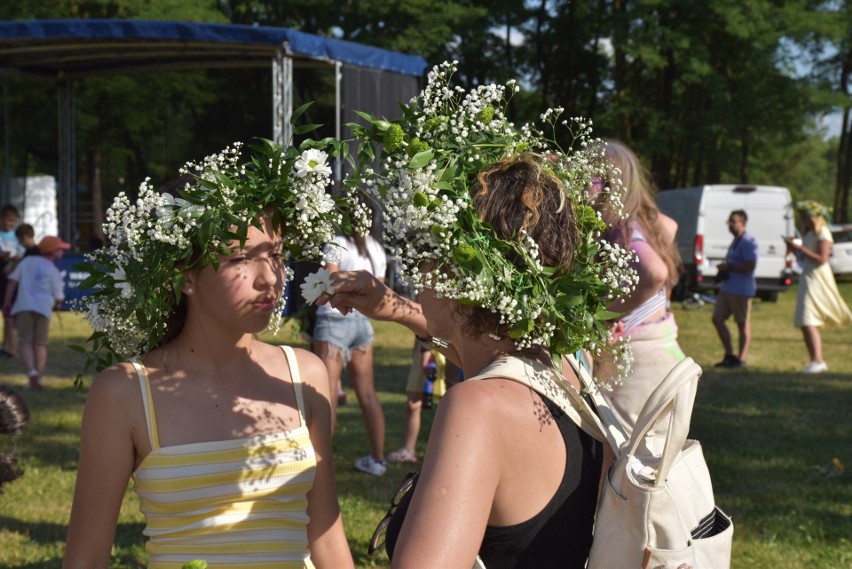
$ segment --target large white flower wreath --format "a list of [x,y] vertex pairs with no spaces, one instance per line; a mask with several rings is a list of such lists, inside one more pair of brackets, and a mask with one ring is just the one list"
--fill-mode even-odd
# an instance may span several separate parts
[[[281,229],[284,245],[292,260],[306,259],[324,262],[323,247],[339,231],[364,233],[370,225],[366,209],[352,194],[333,197],[328,193],[331,171],[327,164],[329,150],[334,156],[340,149],[339,141],[306,139],[300,146],[283,148],[265,139],[249,145],[249,159],[241,161],[242,145],[238,143],[197,163],[189,162],[180,170],[188,181],[173,194],[157,192],[148,179],[141,184],[138,197],[134,202],[122,192],[107,211],[104,230],[109,245],[91,254],[79,268],[91,274],[80,286],[96,291],[83,299],[81,308],[94,329],[87,347],[77,347],[90,355],[86,367],[94,366],[99,370],[113,363],[156,347],[166,333],[167,322],[181,298],[185,270],[212,265],[218,269],[218,256],[231,240],[245,240],[249,225],[259,226],[259,216],[271,214],[273,224]],[[284,303],[283,296],[269,327],[276,331],[280,325]],[[293,121],[304,110],[304,106],[294,113]]]
[[[403,109],[403,117],[392,121],[361,113],[369,126],[349,125],[360,143],[359,164],[372,164],[379,152],[383,158],[378,172],[366,165],[354,173],[348,183],[365,189],[383,208],[385,244],[400,261],[402,274],[415,289],[432,288],[439,295],[482,307],[499,315],[499,329],[493,335],[512,338],[519,349],[537,345],[546,347],[558,366],[562,356],[584,348],[596,353],[613,350],[619,378],[630,371],[632,358],[628,342],[613,341],[610,320],[617,315],[606,309],[615,297],[631,293],[639,277],[631,267],[633,252],[602,240],[602,231],[606,226],[597,210],[602,206],[621,212],[620,186],[593,197],[588,193],[593,177],[605,177],[608,167],[603,155],[604,143],[591,137],[591,122],[579,118],[558,122],[562,109],[551,109],[542,115],[542,128],[527,124],[517,128],[506,117],[507,102],[518,89],[516,84],[480,86],[469,91],[449,85],[456,64],[444,63],[431,70],[426,88]],[[503,238],[477,216],[470,191],[483,167],[511,156],[533,153],[546,169],[560,180],[572,204],[581,238],[570,269],[543,266],[536,244],[525,234]],[[566,128],[572,142],[567,150],[560,147],[554,140],[558,128]],[[422,266],[432,267],[428,274],[420,271]]]

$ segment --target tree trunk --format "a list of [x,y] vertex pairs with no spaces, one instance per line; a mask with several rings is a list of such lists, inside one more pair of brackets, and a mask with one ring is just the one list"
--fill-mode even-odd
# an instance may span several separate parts
[[[614,62],[613,77],[615,97],[614,107],[621,109],[625,108],[624,101],[626,95],[627,69],[627,60],[623,46],[626,41],[627,31],[623,28],[628,25],[625,21],[626,0],[613,0],[613,18],[615,22],[613,37],[613,52]],[[630,119],[627,113],[621,111],[620,116],[621,122],[619,135],[622,141],[632,141],[632,131]]]
[[90,195],[92,206],[93,237],[96,237],[101,243],[105,243],[106,239],[103,229],[104,218],[101,167],[101,151],[95,150],[91,155],[90,170]]
[[511,14],[507,12],[505,21],[506,29],[504,41],[504,55],[506,63],[508,69],[514,69],[513,58],[513,54],[511,42],[512,24]]
[[[837,159],[836,186],[834,200],[834,217],[836,222],[844,224],[847,220],[848,198],[850,186],[850,152],[852,148],[850,141],[852,134],[852,124],[850,124],[850,105],[844,108]],[[841,92],[849,95],[848,83],[850,70],[852,63],[852,52],[850,52],[845,59],[841,70],[840,83]]]
[[749,182],[749,159],[750,147],[748,130],[742,135],[740,154],[740,182],[746,184]]
[[[663,152],[655,152],[652,161],[652,173],[659,186],[667,188],[672,187],[672,156],[676,143],[674,129],[670,127],[670,116],[672,106],[676,67],[674,51],[670,47],[665,51],[666,59],[666,66],[658,71],[658,98],[657,105],[661,112],[660,122],[664,125],[669,125],[668,129],[664,126],[664,131],[668,131],[666,138]],[[662,25],[668,26],[668,15],[664,14]]]
[[540,108],[545,109],[551,106],[549,93],[550,85],[550,80],[549,63],[544,43],[543,32],[544,23],[547,17],[547,0],[542,0],[539,7],[536,11],[535,43],[536,49],[536,65],[539,70],[540,76]]
[[850,108],[846,107],[844,110],[841,123],[841,129],[836,161],[836,183],[833,204],[836,219],[841,223],[842,213],[841,209],[843,189],[846,185],[845,178],[845,168],[847,148],[849,146]]
[[842,160],[842,179],[843,183],[839,190],[835,200],[835,221],[839,223],[846,223],[848,218],[849,194],[852,183],[852,121],[849,116],[849,107],[844,112],[844,126],[846,142],[843,154],[838,160]]
[[715,137],[713,148],[708,158],[707,173],[707,180],[703,183],[711,184],[718,183],[721,178],[721,169],[720,158],[722,149],[724,145],[724,137],[720,134]]

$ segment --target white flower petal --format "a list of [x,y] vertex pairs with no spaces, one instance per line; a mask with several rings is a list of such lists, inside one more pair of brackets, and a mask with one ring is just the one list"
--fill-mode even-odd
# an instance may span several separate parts
[[333,296],[335,292],[331,284],[329,272],[325,269],[321,267],[318,271],[307,276],[301,286],[302,296],[309,304],[313,304],[322,294],[327,294]]

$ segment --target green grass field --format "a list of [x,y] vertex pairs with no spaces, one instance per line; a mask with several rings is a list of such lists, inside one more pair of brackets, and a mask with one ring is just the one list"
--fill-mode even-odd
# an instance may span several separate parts
[[[825,352],[830,372],[814,377],[797,373],[808,360],[800,332],[791,326],[796,292],[787,292],[775,303],[756,304],[753,316],[754,337],[748,370],[716,371],[712,366],[723,354],[710,321],[711,305],[690,312],[674,306],[684,350],[704,367],[692,425],[692,436],[700,440],[712,474],[718,503],[732,516],[735,524],[733,563],[734,568],[775,569],[835,569],[852,567],[852,478],[841,465],[852,467],[852,357],[852,328],[824,331]],[[64,312],[52,321],[50,353],[45,392],[26,394],[33,418],[17,447],[27,473],[0,495],[0,567],[11,569],[51,569],[60,565],[74,482],[80,419],[86,392],[75,391],[72,383],[82,364],[81,356],[63,346],[82,342],[88,329],[76,315]],[[385,559],[371,560],[366,556],[367,540],[386,509],[389,496],[410,467],[392,465],[382,479],[355,472],[351,463],[369,449],[361,418],[350,389],[350,404],[342,408],[335,443],[336,473],[347,535],[358,567],[385,567]],[[386,414],[388,452],[400,446],[405,406],[404,387],[410,356],[412,334],[394,324],[376,324],[377,383]],[[128,491],[118,528],[112,567],[144,568],[146,558],[142,536],[143,523],[133,493]],[[0,383],[21,388],[26,383],[19,360],[0,360]],[[425,412],[419,452],[421,456],[433,412]],[[840,285],[847,302],[852,303],[852,282]],[[299,343],[285,330],[276,341]]]

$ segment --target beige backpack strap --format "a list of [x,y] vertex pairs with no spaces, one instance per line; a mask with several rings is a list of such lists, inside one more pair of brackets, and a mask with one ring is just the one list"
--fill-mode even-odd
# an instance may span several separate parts
[[610,443],[607,430],[590,405],[572,385],[554,369],[532,360],[510,356],[506,356],[496,360],[487,366],[476,376],[464,379],[466,381],[483,380],[491,378],[504,378],[513,380],[526,385],[554,403],[580,428],[598,441]]
[[584,393],[588,394],[600,419],[606,433],[606,439],[615,452],[617,457],[627,442],[627,436],[625,431],[597,386],[586,368],[580,364],[574,355],[564,356],[578,377],[583,387]]

